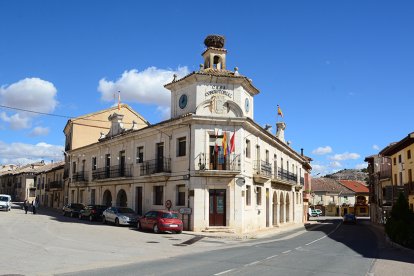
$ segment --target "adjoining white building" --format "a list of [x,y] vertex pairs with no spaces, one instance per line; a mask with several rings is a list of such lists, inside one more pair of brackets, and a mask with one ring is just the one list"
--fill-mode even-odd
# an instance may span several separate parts
[[247,77],[240,75],[237,69],[230,71],[226,69],[226,52],[223,36],[208,36],[205,41],[207,48],[202,54],[205,63],[197,71],[164,86],[171,91],[171,119],[139,129],[132,127],[124,128],[122,109],[108,117],[112,128],[95,143],[68,151],[70,165],[68,198],[70,202],[127,206],[142,214],[152,209],[164,209],[166,205],[185,214],[183,218],[187,229],[197,231],[218,227],[241,233],[292,223],[304,223],[303,196],[304,178],[309,177],[310,166],[309,159],[293,150],[284,140],[284,131],[286,124],[279,122],[276,136],[253,121],[254,107],[254,98],[259,92]]

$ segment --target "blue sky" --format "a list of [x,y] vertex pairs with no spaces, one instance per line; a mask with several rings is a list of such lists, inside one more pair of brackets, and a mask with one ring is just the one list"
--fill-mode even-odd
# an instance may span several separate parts
[[[122,102],[130,105],[153,124],[165,119],[168,113],[169,93],[162,87],[175,72],[181,76],[197,69],[202,62],[203,40],[207,34],[223,34],[226,38],[228,69],[238,67],[240,73],[252,79],[254,84],[261,92],[255,99],[255,120],[260,124],[275,124],[277,103],[281,106],[287,126],[285,136],[297,151],[304,147],[305,154],[313,158],[314,174],[331,172],[346,168],[363,167],[365,156],[376,153],[391,142],[400,140],[413,130],[414,50],[414,2],[407,1],[172,1],[38,1],[0,0],[0,105],[72,117],[107,108],[113,104],[113,90],[122,90]],[[0,107],[0,163],[25,163],[40,160],[62,159],[61,150],[64,144],[63,128],[68,118],[36,114]]]

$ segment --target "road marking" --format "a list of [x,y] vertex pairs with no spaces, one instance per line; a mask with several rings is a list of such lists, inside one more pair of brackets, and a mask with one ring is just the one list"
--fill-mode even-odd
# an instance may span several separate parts
[[293,250],[289,250],[282,252],[282,254],[285,254],[291,252]]
[[341,225],[341,223],[339,223],[337,227],[329,233],[326,235],[320,238],[306,244],[306,246],[307,246],[323,239],[335,232]]
[[216,276],[228,273],[235,270],[234,268],[232,269],[231,269],[224,271],[214,274]]
[[254,265],[260,263],[260,261],[257,261],[247,264],[244,265],[245,267]]
[[270,256],[265,259],[268,260],[276,257],[279,255],[272,255],[274,256]]
[[300,246],[294,249],[298,250],[302,249],[302,247]]

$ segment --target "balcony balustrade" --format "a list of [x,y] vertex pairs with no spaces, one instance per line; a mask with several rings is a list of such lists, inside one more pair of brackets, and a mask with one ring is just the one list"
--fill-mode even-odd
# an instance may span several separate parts
[[88,180],[88,176],[87,178],[88,172],[84,171],[81,172],[79,172],[72,174],[72,182],[87,182]]
[[50,189],[62,189],[63,187],[63,181],[51,181],[49,185]]
[[[277,175],[273,174],[273,179],[277,180],[281,180],[289,182],[292,184],[296,184],[298,180],[298,178],[297,174],[292,173],[279,167],[278,166]],[[304,185],[304,178],[302,177],[301,176],[300,181],[301,185]]]
[[160,173],[171,173],[171,159],[169,158],[162,158],[158,159],[150,160],[142,162],[140,173],[142,175],[148,175]]
[[114,178],[128,177],[132,177],[132,164],[128,164],[130,165],[121,166],[119,165],[115,166],[111,166],[100,168],[97,169],[92,171],[92,179],[95,180],[105,179]]
[[270,178],[272,174],[271,164],[268,162],[261,160],[257,160],[255,161],[254,162],[254,166],[253,168],[256,174],[257,174]]

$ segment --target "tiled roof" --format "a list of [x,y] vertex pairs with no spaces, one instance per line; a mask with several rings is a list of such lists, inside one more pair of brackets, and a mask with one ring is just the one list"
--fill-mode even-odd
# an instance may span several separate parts
[[311,181],[311,190],[315,192],[321,192],[336,193],[340,193],[345,195],[354,194],[354,192],[346,187],[341,185],[339,182],[334,179],[328,178],[313,178]]
[[364,183],[360,181],[346,180],[338,180],[342,185],[355,192],[356,193],[369,193],[369,189]]

